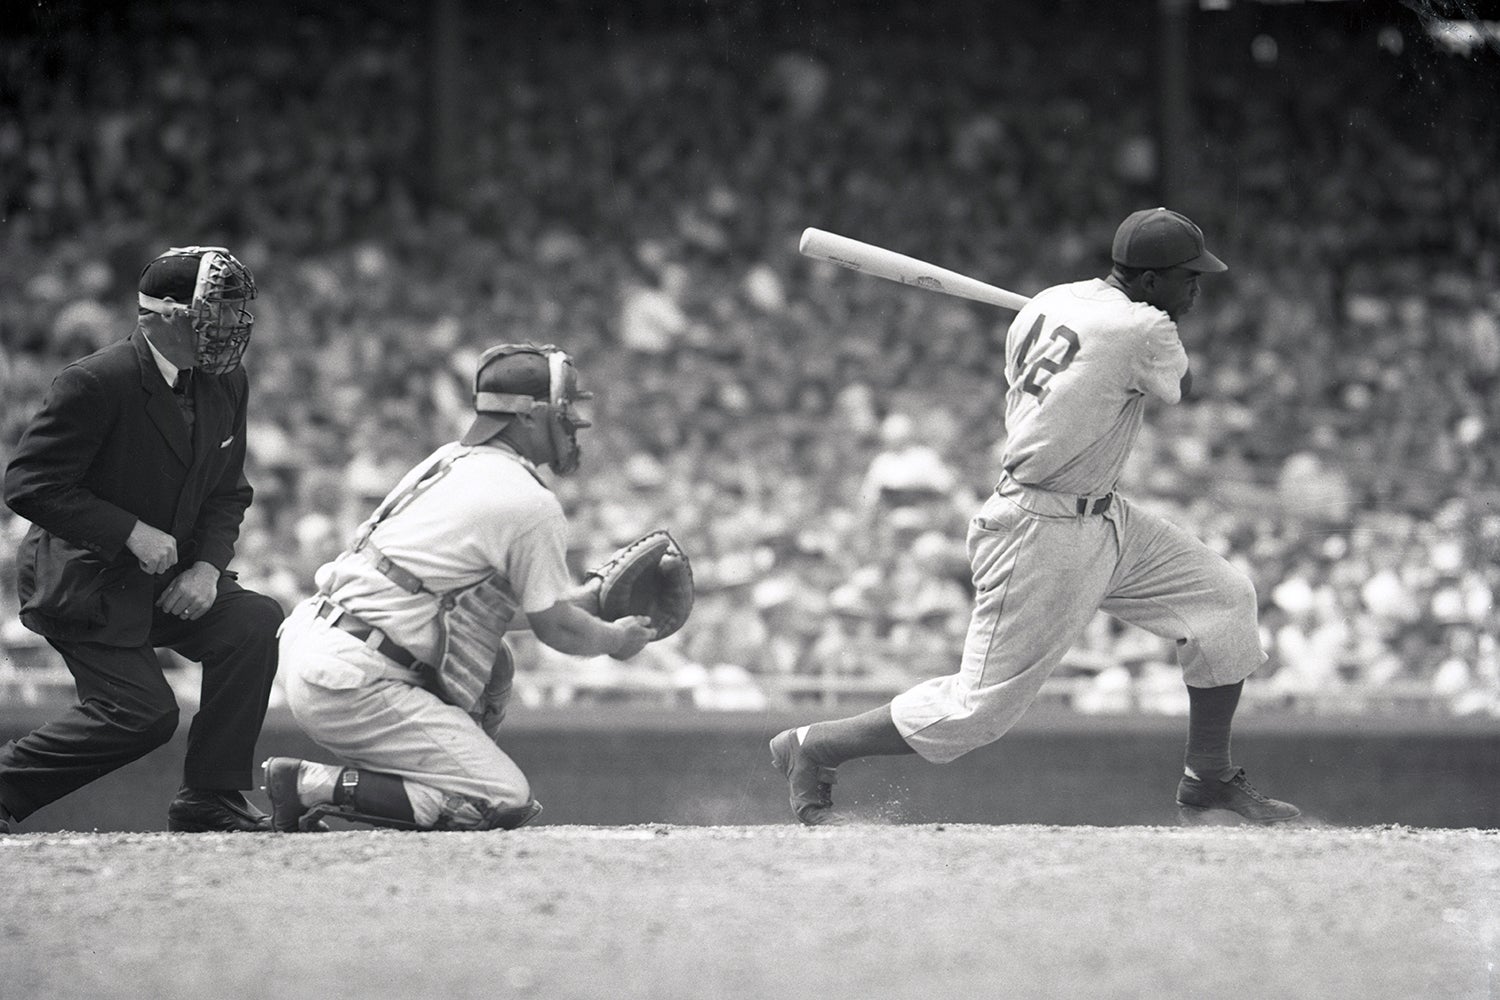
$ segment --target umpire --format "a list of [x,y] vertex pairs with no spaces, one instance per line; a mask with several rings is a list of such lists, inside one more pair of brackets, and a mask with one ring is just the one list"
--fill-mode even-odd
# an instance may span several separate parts
[[284,615],[277,601],[239,586],[229,568],[241,522],[254,494],[243,473],[248,383],[241,361],[250,336],[255,285],[250,270],[221,247],[172,248],[145,266],[138,284],[138,324],[133,334],[63,368],[24,434],[4,475],[4,500],[31,524],[19,553],[17,582],[23,623],[59,651],[75,681],[79,701],[59,718],[0,748],[0,833],[17,820],[167,743],[177,727],[179,710],[155,651],[163,646],[203,665],[201,705],[189,731],[182,786],[168,809],[168,828],[177,832],[269,830],[269,819],[239,791],[251,787],[251,766],[277,664],[276,632]]

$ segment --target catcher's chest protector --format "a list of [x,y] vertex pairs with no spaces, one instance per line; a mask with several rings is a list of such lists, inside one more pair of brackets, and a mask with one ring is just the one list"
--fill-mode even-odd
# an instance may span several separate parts
[[466,711],[474,709],[502,651],[505,634],[520,605],[508,577],[496,570],[471,586],[440,593],[433,591],[415,574],[397,564],[368,541],[376,525],[440,479],[457,459],[472,453],[474,449],[459,449],[424,471],[407,489],[386,499],[354,544],[354,551],[367,553],[381,573],[411,594],[426,593],[436,598],[439,633],[438,663],[420,665],[428,688],[442,699]]
[[439,595],[440,652],[435,670],[436,694],[465,711],[471,711],[478,701],[499,657],[507,629],[519,606],[508,578],[497,572],[469,587]]

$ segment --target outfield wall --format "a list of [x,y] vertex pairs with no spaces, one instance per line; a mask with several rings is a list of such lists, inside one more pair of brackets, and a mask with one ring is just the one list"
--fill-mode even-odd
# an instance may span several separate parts
[[[540,822],[563,824],[760,824],[789,822],[784,783],[769,763],[766,741],[783,727],[815,720],[817,713],[711,713],[601,708],[515,711],[506,748],[527,773],[546,811]],[[913,757],[860,760],[841,767],[837,800],[863,818],[910,822],[1156,825],[1176,822],[1172,796],[1180,769],[1185,722],[1182,718],[1078,716],[1038,706],[1005,738],[947,765],[933,765]],[[1500,828],[1500,729],[1493,720],[1241,716],[1236,727],[1234,753],[1263,791],[1297,802],[1311,819],[1332,824]],[[171,744],[29,817],[22,830],[164,830],[166,805],[177,785],[188,724],[186,717]],[[260,742],[258,757],[276,754],[328,759],[282,711],[271,712]],[[47,718],[40,709],[0,709],[0,739],[12,739]]]

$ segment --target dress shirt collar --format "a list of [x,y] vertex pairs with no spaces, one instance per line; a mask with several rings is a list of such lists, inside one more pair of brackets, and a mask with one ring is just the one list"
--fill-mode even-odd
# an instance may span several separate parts
[[162,376],[170,387],[175,387],[180,370],[163,355],[152,343],[149,336],[144,338]]

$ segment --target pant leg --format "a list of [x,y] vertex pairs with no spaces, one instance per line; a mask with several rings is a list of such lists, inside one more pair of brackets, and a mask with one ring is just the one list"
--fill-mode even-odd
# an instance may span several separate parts
[[313,618],[306,602],[295,610],[283,629],[281,641],[284,686],[293,716],[308,735],[350,766],[397,775],[406,780],[416,807],[427,789],[440,799],[451,794],[493,808],[515,808],[529,803],[531,792],[526,776],[466,712],[444,702],[425,689],[389,676],[385,659],[354,638]]
[[1101,516],[1054,517],[1028,512],[1006,498],[993,494],[970,525],[967,542],[976,596],[958,673],[925,681],[892,699],[892,716],[903,737],[924,759],[944,763],[999,738],[1024,714],[1045,681],[1097,611],[1118,554],[1112,526]]
[[201,702],[189,731],[184,767],[184,783],[193,788],[252,789],[255,748],[261,731],[277,667],[277,632],[284,615],[276,600],[244,588],[228,577],[222,579],[216,601],[201,618],[188,622],[157,612],[150,637],[153,645],[170,647],[189,659],[203,664]]
[[178,724],[178,706],[152,647],[126,648],[98,644],[49,640],[61,655],[75,681],[79,702],[57,719],[0,748],[0,802],[19,820],[110,772],[136,760],[170,740]]
[[1197,687],[1216,687],[1244,680],[1267,660],[1258,632],[1258,603],[1252,582],[1246,575],[1185,530],[1124,500],[1118,504],[1122,556],[1102,607],[1106,613],[1177,643],[1178,658],[1186,684]]

